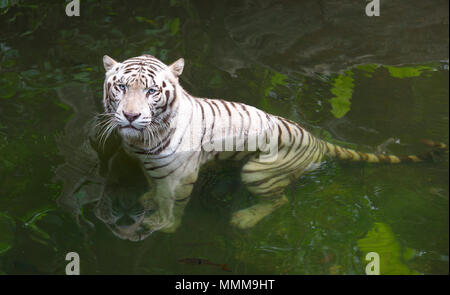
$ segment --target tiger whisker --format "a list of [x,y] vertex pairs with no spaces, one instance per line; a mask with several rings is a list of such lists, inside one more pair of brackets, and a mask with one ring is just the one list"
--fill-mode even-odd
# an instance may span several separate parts
[[109,117],[107,121],[102,124],[98,134],[99,143],[103,150],[104,150],[107,138],[112,134],[112,132],[118,124],[110,117]]

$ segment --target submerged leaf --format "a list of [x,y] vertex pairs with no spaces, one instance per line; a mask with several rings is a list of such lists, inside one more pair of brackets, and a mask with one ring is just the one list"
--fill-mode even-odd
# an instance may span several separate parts
[[16,227],[15,221],[9,216],[4,213],[0,213],[0,255],[1,255],[5,253],[11,249],[14,243],[15,229],[15,225]]
[[429,71],[433,70],[433,68],[429,66],[401,67],[385,66],[389,71],[392,77],[398,78],[402,78],[415,77],[420,76],[423,71]]
[[374,71],[380,67],[380,65],[376,64],[362,64],[357,66],[356,67],[356,68],[365,72],[371,73],[376,72]]
[[153,24],[156,23],[152,20],[145,17],[139,16],[137,16],[135,17],[137,21],[142,23],[146,22],[145,23]]
[[286,84],[286,82],[285,80],[287,79],[286,75],[277,72],[273,72],[270,77],[270,83],[264,92],[265,96],[266,96],[278,86],[282,86]]
[[370,252],[377,252],[380,258],[380,274],[385,275],[396,275],[419,274],[418,272],[410,269],[403,261],[411,259],[414,255],[413,250],[408,248],[403,249],[400,243],[396,239],[394,234],[389,225],[382,223],[375,223],[372,229],[368,232],[364,238],[360,239],[357,243],[360,251],[364,253],[363,260],[366,254]]
[[169,22],[170,32],[171,30],[171,35],[175,35],[179,32],[179,28],[180,20],[179,18],[174,18],[173,20]]
[[20,79],[18,74],[14,72],[5,72],[7,73],[3,73],[0,77],[0,98],[10,98],[14,96],[19,88],[19,85]]
[[340,118],[346,115],[346,114],[350,109],[351,104],[350,100],[352,97],[354,85],[354,79],[349,75],[340,75],[334,79],[333,88],[330,90],[335,96],[329,100],[332,106],[331,112],[336,118]]

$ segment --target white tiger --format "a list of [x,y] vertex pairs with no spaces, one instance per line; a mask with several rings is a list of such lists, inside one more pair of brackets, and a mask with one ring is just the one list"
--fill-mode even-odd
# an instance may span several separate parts
[[[283,190],[290,182],[305,172],[318,167],[324,155],[355,161],[398,163],[402,161],[418,162],[426,157],[409,156],[401,157],[358,152],[329,143],[316,138],[294,122],[262,111],[242,103],[194,97],[184,90],[178,80],[184,68],[184,60],[180,59],[168,66],[153,56],[144,55],[118,62],[107,56],[102,57],[106,73],[104,85],[104,103],[106,123],[100,135],[106,137],[115,130],[120,134],[125,151],[138,158],[153,190],[141,197],[140,202],[145,209],[154,213],[138,219],[133,224],[115,228],[116,234],[123,238],[130,238],[138,231],[140,240],[157,230],[171,233],[178,227],[201,166],[211,159],[233,159],[246,161],[241,172],[242,181],[253,194],[258,197],[258,202],[252,206],[233,213],[231,219],[232,224],[242,229],[252,227],[263,218],[287,202]],[[269,161],[262,156],[269,154],[276,155]],[[257,142],[255,149],[250,148],[255,138]]]

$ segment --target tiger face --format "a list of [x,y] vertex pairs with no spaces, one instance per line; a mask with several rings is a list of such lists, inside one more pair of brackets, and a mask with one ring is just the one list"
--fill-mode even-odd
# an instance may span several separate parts
[[157,134],[159,130],[169,127],[170,112],[168,107],[174,101],[175,95],[175,86],[178,82],[178,76],[181,75],[184,65],[184,60],[181,58],[169,66],[166,65],[154,57],[149,55],[145,55],[131,58],[122,62],[118,62],[108,56],[104,55],[103,59],[106,75],[104,85],[104,97],[103,101],[108,123],[105,128],[106,132],[110,132],[116,128],[124,139],[139,140],[146,139],[150,142],[153,137]]
[[152,233],[141,225],[141,222],[148,212],[137,199],[129,196],[129,193],[117,196],[117,193],[110,193],[104,193],[97,205],[94,212],[97,217],[104,222],[114,235],[122,239],[137,241],[142,240]]
[[155,185],[150,183],[142,172],[140,164],[138,160],[130,156],[122,149],[118,149],[114,155],[108,161],[108,171],[100,193],[100,197],[94,209],[94,213],[111,231],[116,236],[122,239],[134,241],[142,240],[153,232],[142,225],[143,219],[153,214],[157,209],[157,205],[153,202],[151,198],[146,198],[144,203],[141,200],[141,196],[148,194],[154,195]]

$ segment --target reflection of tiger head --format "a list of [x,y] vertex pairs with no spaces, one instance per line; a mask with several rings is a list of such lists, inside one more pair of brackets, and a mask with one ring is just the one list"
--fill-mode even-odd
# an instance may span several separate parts
[[95,215],[106,224],[111,231],[118,237],[122,239],[127,239],[133,241],[137,241],[142,240],[149,236],[152,232],[142,226],[142,220],[153,213],[154,209],[145,209],[143,205],[136,199],[125,196],[115,196],[103,195],[96,208],[95,209]]
[[152,232],[142,226],[142,220],[153,213],[157,207],[150,201],[142,202],[140,198],[143,192],[148,190],[147,181],[142,173],[138,163],[129,157],[123,151],[119,151],[110,161],[108,175],[100,199],[97,204],[94,211],[95,215],[106,224],[109,229],[119,238],[134,241],[142,240],[149,236]]

